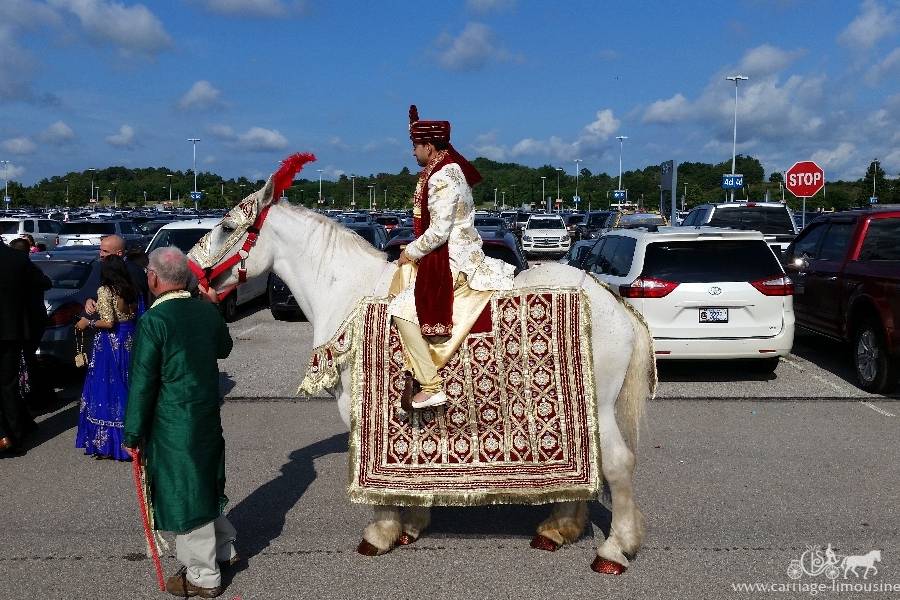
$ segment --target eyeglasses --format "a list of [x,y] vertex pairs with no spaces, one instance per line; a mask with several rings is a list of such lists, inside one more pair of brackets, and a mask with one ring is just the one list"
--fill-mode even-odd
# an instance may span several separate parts
[[153,269],[148,267],[145,267],[144,270],[145,274],[148,274],[152,272],[155,273],[157,272]]

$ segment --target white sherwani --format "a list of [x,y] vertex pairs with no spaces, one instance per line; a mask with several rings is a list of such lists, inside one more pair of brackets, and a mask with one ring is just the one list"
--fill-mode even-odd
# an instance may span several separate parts
[[[502,261],[485,256],[482,247],[482,240],[474,225],[474,202],[471,190],[460,167],[455,163],[451,163],[432,174],[428,181],[428,208],[430,216],[430,225],[422,235],[406,247],[406,252],[413,260],[418,260],[442,244],[447,242],[451,273],[454,281],[459,281],[459,273],[465,274],[469,288],[476,291],[509,290],[513,285],[514,267]],[[389,304],[388,314],[417,323],[413,282],[400,292]]]

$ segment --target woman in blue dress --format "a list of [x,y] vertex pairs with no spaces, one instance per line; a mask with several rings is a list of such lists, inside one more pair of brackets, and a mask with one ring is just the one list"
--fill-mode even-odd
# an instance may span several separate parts
[[81,318],[75,326],[81,330],[94,329],[94,336],[91,355],[81,397],[76,447],[85,449],[85,455],[92,455],[96,458],[111,458],[124,461],[131,460],[122,445],[122,435],[128,391],[128,377],[136,317],[138,296],[122,258],[114,255],[103,258],[101,266],[100,285],[97,294],[97,319]]

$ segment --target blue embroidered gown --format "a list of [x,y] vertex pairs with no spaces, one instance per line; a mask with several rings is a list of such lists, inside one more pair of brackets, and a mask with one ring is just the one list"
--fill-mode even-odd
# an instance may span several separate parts
[[[90,359],[81,397],[79,421],[76,439],[76,448],[83,448],[86,454],[126,461],[131,460],[123,448],[123,429],[128,393],[128,379],[136,316],[122,310],[124,302],[106,287],[99,287],[97,301],[97,311],[101,320],[115,323],[111,329],[97,328],[95,332]],[[143,306],[138,306],[138,315]]]

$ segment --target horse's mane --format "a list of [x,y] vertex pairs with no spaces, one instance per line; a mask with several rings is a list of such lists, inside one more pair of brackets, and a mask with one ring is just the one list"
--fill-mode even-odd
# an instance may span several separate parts
[[386,260],[386,254],[376,249],[360,235],[345,227],[341,224],[325,216],[304,207],[292,205],[288,203],[278,203],[283,207],[300,217],[316,224],[315,231],[322,235],[322,244],[321,248],[327,256],[345,252],[349,250],[358,250],[375,258]]

